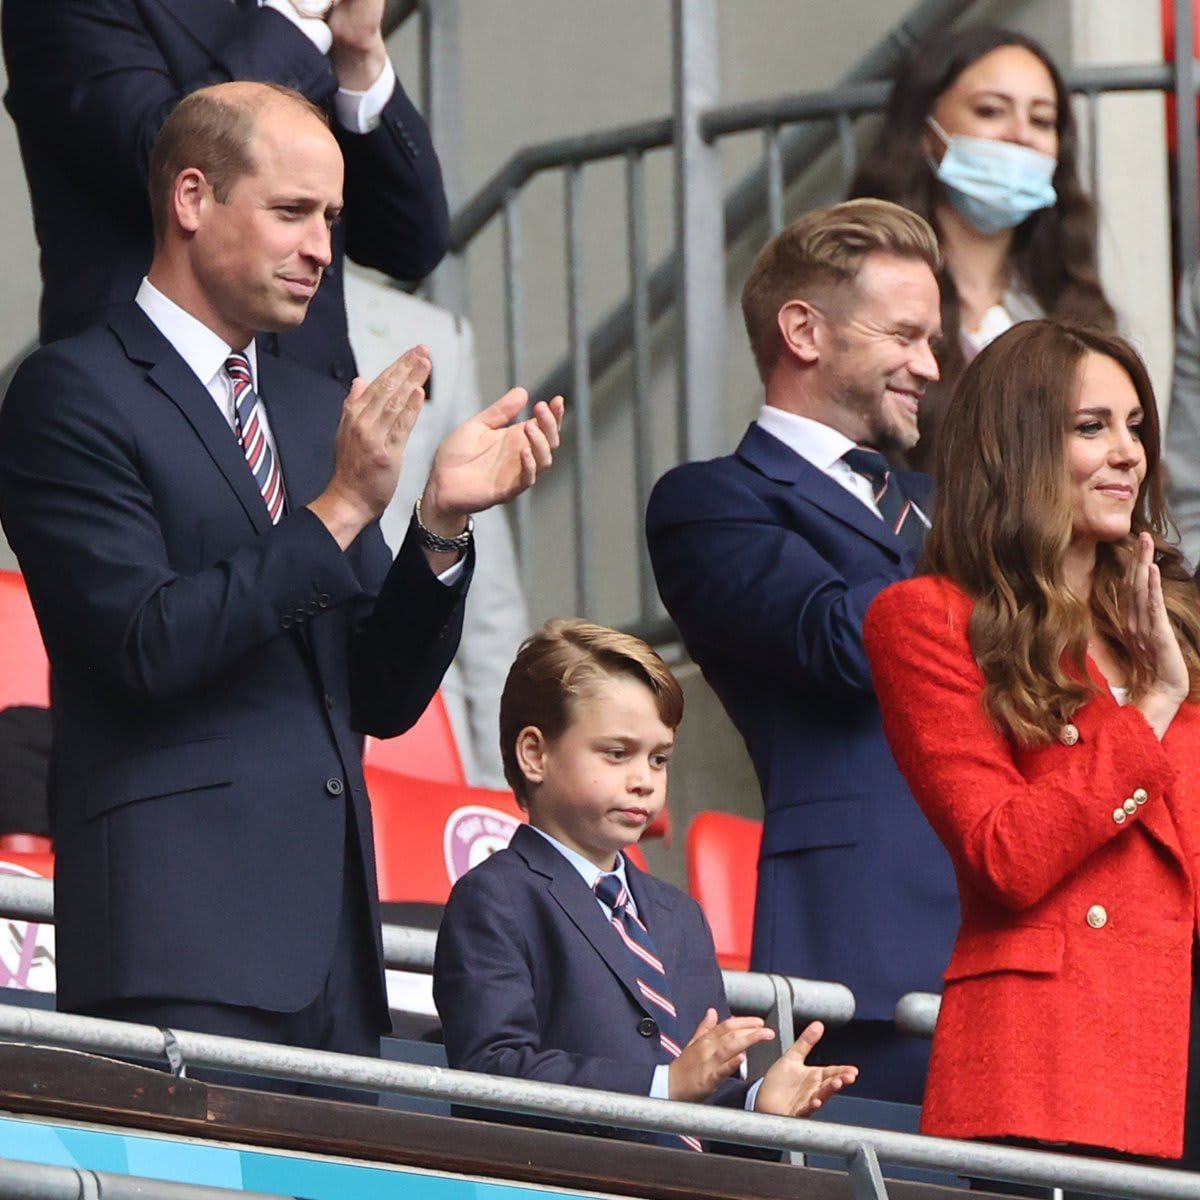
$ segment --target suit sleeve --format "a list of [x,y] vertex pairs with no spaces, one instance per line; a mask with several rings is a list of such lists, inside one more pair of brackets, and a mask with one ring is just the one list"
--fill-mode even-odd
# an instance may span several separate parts
[[885,591],[871,608],[866,625],[866,639],[889,743],[914,795],[953,859],[959,878],[1016,912],[1033,906],[1114,839],[1129,836],[1143,808],[1118,825],[1111,815],[1139,787],[1150,793],[1145,808],[1161,802],[1175,775],[1166,755],[1140,712],[1130,706],[1111,711],[1072,747],[1060,746],[1053,767],[1028,780],[1018,770],[1009,741],[994,728],[982,706],[983,679],[969,646],[966,614],[945,603],[946,596],[931,579],[923,579]]
[[441,1019],[448,1062],[455,1069],[649,1096],[653,1069],[612,1058],[577,1054],[544,1046],[538,1014],[534,960],[527,938],[537,932],[522,926],[494,873],[472,871],[455,884],[439,929],[434,968],[434,998]]
[[833,695],[870,695],[874,685],[861,636],[867,606],[883,588],[910,575],[914,564],[907,556],[864,581],[849,584],[806,533],[785,526],[768,501],[708,464],[695,464],[669,473],[656,487],[648,507],[647,530],[650,553],[661,597],[693,654],[703,658],[703,648],[710,645],[724,658],[740,660],[753,670],[797,687],[816,687]]
[[[82,188],[140,208],[145,206],[150,151],[160,127],[181,98],[199,87],[231,80],[266,80],[292,87],[317,104],[324,104],[338,88],[329,61],[290,20],[265,8],[230,26],[237,31],[216,49],[212,65],[194,77],[177,78],[140,5],[158,0],[6,0],[3,10],[5,52],[10,68],[9,109],[23,135],[52,150]],[[419,279],[443,256],[448,240],[448,212],[438,162],[425,124],[398,83],[375,131],[358,136],[336,128],[346,161],[346,235],[350,256],[404,279]],[[158,19],[175,20],[165,7]]]
[[[377,725],[391,704],[416,718],[432,690],[430,679],[454,651],[463,588],[444,588],[432,575],[415,545],[409,548],[383,579],[386,552],[376,528],[368,528],[359,561],[366,564],[373,543],[380,569],[364,581],[313,512],[301,506],[259,537],[251,537],[221,561],[187,573],[173,565],[155,506],[162,501],[144,478],[149,458],[163,471],[164,455],[146,453],[121,406],[98,395],[94,380],[76,363],[50,349],[36,354],[21,367],[0,410],[0,512],[10,544],[21,562],[52,659],[61,655],[90,669],[104,684],[163,701],[183,695],[270,639],[287,635],[284,615],[352,605],[351,672],[365,698],[360,720]],[[424,567],[426,594],[406,602]],[[186,478],[186,461],[180,458],[172,485]],[[372,605],[380,578],[383,582],[379,604]]]

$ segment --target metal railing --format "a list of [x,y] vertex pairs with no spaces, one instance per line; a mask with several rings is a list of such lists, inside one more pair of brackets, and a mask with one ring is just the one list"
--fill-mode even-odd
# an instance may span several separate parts
[[[836,146],[843,191],[857,168],[856,120],[883,107],[895,69],[910,48],[953,21],[969,7],[970,0],[924,0],[830,90],[722,107],[688,105],[682,97],[705,91],[715,73],[715,14],[710,0],[674,0],[673,31],[676,105],[674,113],[626,126],[524,147],[477,192],[457,206],[452,225],[452,264],[434,277],[434,298],[460,312],[466,305],[461,258],[497,217],[502,221],[503,341],[509,383],[527,377],[523,333],[524,261],[530,246],[521,225],[521,197],[531,181],[553,171],[563,177],[568,337],[564,355],[533,390],[535,399],[565,392],[573,405],[570,432],[575,612],[596,619],[596,540],[612,531],[599,525],[588,470],[592,451],[593,385],[614,363],[631,363],[635,513],[639,520],[654,482],[650,438],[650,330],[673,308],[678,311],[679,377],[676,460],[724,453],[720,362],[725,320],[724,255],[765,215],[772,234],[784,224],[786,187]],[[1088,152],[1086,179],[1095,194],[1101,159],[1097,101],[1105,94],[1144,91],[1174,92],[1179,151],[1176,168],[1178,262],[1192,262],[1197,252],[1196,65],[1186,54],[1170,66],[1116,65],[1066,72],[1067,86],[1085,105],[1083,121]],[[624,160],[629,295],[588,330],[581,297],[587,270],[579,242],[580,182],[584,168],[609,160]],[[645,258],[645,155],[670,148],[675,157],[676,250],[653,265]],[[712,190],[720,171],[712,152],[721,139],[754,131],[762,132],[761,162],[723,198]],[[672,629],[661,613],[640,530],[628,542],[637,548],[637,621],[625,625],[654,640],[669,639]],[[1193,18],[1190,0],[1175,0],[1176,45],[1191,46]],[[518,511],[518,546],[528,548],[528,507]],[[458,143],[446,144],[435,121],[434,134],[443,153],[456,154]]]
[[[845,1024],[854,1016],[855,1000],[850,988],[837,983],[741,971],[722,971],[730,1008],[739,1014],[763,1016],[779,1035],[773,1051],[777,1053],[793,1042],[795,1025],[818,1019],[833,1027]],[[0,873],[0,916],[47,924],[54,922],[53,881]],[[428,974],[433,970],[437,934],[430,930],[384,923],[382,933],[385,964],[388,968]]]
[[[722,1107],[652,1099],[625,1094],[519,1080],[173,1030],[171,1034],[185,1064],[379,1092],[393,1092],[480,1107],[627,1128],[674,1133],[779,1150],[827,1155],[845,1159],[857,1200],[885,1200],[887,1193],[879,1161],[971,1176],[1085,1190],[1109,1195],[1184,1200],[1200,1200],[1200,1175],[1069,1156],[731,1110]],[[25,1042],[142,1059],[166,1060],[166,1031],[151,1027],[0,1005],[0,1036]]]
[[271,1194],[204,1185],[177,1182],[82,1168],[39,1164],[5,1157],[0,1163],[0,1197],[4,1200],[279,1200],[280,1193]]

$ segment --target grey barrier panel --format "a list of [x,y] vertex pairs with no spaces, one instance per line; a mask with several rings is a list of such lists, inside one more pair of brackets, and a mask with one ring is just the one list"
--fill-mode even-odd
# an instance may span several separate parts
[[[836,1156],[854,1164],[857,1179],[873,1177],[872,1158],[899,1165],[931,1168],[963,1175],[1093,1191],[1106,1195],[1185,1200],[1200,1200],[1200,1175],[1195,1173],[811,1121],[522,1080],[204,1035],[175,1029],[173,1035],[185,1063],[379,1092],[399,1092],[471,1105],[659,1132],[680,1133],[747,1145]],[[162,1058],[165,1032],[151,1027],[0,1005],[0,1035],[29,1042],[139,1058]],[[863,1188],[859,1195],[880,1194]]]

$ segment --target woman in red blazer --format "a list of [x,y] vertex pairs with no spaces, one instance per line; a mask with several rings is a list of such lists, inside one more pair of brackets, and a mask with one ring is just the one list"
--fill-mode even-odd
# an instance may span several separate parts
[[1044,320],[1017,325],[981,353],[963,376],[940,433],[936,519],[927,547],[927,574],[884,590],[867,614],[866,641],[890,744],[915,797],[952,856],[959,884],[962,924],[945,979],[922,1117],[923,1132],[952,1137],[1029,1139],[1170,1159],[1195,1155],[1200,1066],[1190,1072],[1200,837],[1200,605],[1179,551],[1167,541],[1155,400],[1141,359],[1123,340]]

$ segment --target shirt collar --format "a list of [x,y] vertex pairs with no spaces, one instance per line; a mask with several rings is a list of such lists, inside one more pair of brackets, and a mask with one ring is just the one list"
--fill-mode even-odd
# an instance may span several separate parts
[[628,895],[630,891],[625,868],[625,860],[622,854],[617,855],[616,866],[613,872],[604,872],[589,860],[536,826],[529,826],[554,847],[582,877],[589,890],[593,890],[598,879],[604,874],[617,874]]
[[[172,345],[199,380],[207,387],[222,369],[232,349],[223,339],[196,317],[182,308],[153,285],[148,278],[144,277],[134,300],[156,327]],[[252,339],[241,351],[249,358],[253,387],[258,390],[256,342]]]
[[755,420],[758,425],[816,467],[825,472],[855,446],[854,442],[839,431],[821,422],[785,410],[773,405],[764,404]]

